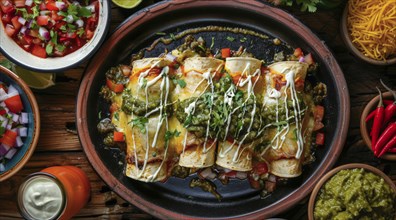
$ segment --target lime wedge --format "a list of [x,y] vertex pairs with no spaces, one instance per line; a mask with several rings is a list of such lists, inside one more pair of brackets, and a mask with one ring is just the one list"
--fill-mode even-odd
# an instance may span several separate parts
[[18,76],[24,80],[29,87],[36,89],[45,89],[56,84],[54,82],[55,78],[55,74],[51,73],[42,73],[30,71],[18,66],[15,66],[15,72]]
[[112,0],[113,3],[118,6],[126,9],[130,9],[135,7],[141,3],[143,1],[141,0]]

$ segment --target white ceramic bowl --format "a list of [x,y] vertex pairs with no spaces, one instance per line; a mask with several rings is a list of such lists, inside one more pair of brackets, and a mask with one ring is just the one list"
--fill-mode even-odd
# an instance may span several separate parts
[[64,70],[76,66],[93,55],[103,42],[107,34],[110,21],[110,13],[111,9],[109,1],[105,0],[99,0],[100,5],[99,10],[99,14],[100,14],[97,28],[92,39],[79,49],[63,57],[40,58],[24,50],[11,38],[5,33],[4,25],[0,23],[0,50],[2,54],[15,63],[26,68],[40,72],[55,72]]

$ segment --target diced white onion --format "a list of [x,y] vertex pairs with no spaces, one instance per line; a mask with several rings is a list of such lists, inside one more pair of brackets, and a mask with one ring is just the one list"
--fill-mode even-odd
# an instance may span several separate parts
[[20,136],[17,136],[16,139],[16,147],[20,147],[23,146],[24,143],[23,142]]
[[22,17],[19,17],[18,20],[19,23],[23,25],[25,25],[26,21],[27,20]]
[[[6,104],[3,102],[1,102],[0,105],[2,107],[6,107]],[[8,97],[7,96],[7,98],[8,98]]]
[[73,23],[74,20],[72,15],[67,15],[69,16],[65,16],[67,17],[65,18],[67,23]]
[[17,114],[13,114],[12,118],[13,122],[18,122],[19,120],[19,115]]
[[5,158],[10,159],[12,159],[15,154],[17,151],[17,149],[15,148],[11,148],[7,153],[5,156]]
[[0,156],[2,157],[8,152],[9,148],[10,147],[4,146],[2,143],[0,146]]
[[272,182],[276,182],[276,176],[273,175],[269,175],[268,180],[268,181]]
[[33,0],[26,0],[25,3],[26,6],[32,6],[33,2]]
[[55,4],[58,9],[63,10],[66,8],[66,4],[65,3],[60,1],[56,1]]
[[75,22],[78,27],[83,27],[84,23],[84,21],[80,19],[79,19]]
[[299,58],[299,62],[305,62],[305,58],[303,56]]
[[11,97],[15,95],[15,94],[19,94],[18,90],[13,86],[11,84],[8,88],[8,93],[9,97]]
[[198,173],[202,178],[214,179],[216,176],[216,174],[214,173],[210,167],[203,169],[202,171]]
[[39,33],[41,37],[42,37],[46,40],[49,40],[50,38],[50,34],[46,28],[42,27],[39,28]]
[[95,12],[95,6],[94,5],[91,5],[84,7],[89,10],[93,13]]
[[21,113],[20,122],[22,124],[27,124],[29,122],[28,117],[28,113],[24,112]]
[[233,170],[226,168],[224,168],[224,172],[227,173],[231,172]]
[[20,31],[22,34],[25,34],[27,30],[27,27],[25,26],[23,26]]
[[8,125],[8,119],[4,119],[6,120],[2,121],[1,127],[5,127],[4,128]]
[[176,56],[172,55],[171,53],[167,53],[165,57],[165,59],[166,59],[172,62],[176,59]]
[[27,127],[21,127],[19,128],[18,129],[18,135],[22,137],[26,137],[27,135]]
[[6,127],[7,130],[11,130],[12,126],[12,124],[8,124]]
[[5,167],[3,163],[0,163],[0,172],[1,172],[5,171]]
[[5,90],[2,88],[0,88],[0,100],[2,103],[0,104],[3,104],[5,107],[5,103],[2,102],[3,101],[8,97],[7,91],[6,93]]

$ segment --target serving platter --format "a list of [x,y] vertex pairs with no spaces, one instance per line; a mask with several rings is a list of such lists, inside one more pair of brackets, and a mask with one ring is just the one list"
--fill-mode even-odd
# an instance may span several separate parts
[[[109,38],[89,63],[80,87],[77,103],[77,126],[81,143],[90,163],[110,188],[126,200],[152,215],[162,218],[233,218],[248,217],[252,218],[273,216],[293,206],[310,192],[317,181],[334,164],[342,149],[345,139],[349,122],[349,96],[342,72],[330,51],[312,32],[292,16],[283,11],[256,1],[220,0],[209,1],[177,0],[179,1],[164,1],[136,13],[123,23]],[[105,72],[111,67],[121,63],[129,64],[131,55],[149,46],[160,37],[157,33],[177,33],[194,28],[212,26],[241,28],[276,37],[294,47],[300,47],[313,54],[316,61],[320,66],[318,74],[314,78],[327,84],[329,96],[324,103],[326,109],[325,120],[325,132],[326,138],[325,147],[316,151],[316,161],[305,167],[302,176],[278,187],[270,197],[260,198],[259,191],[251,189],[247,181],[232,181],[226,187],[215,181],[217,188],[223,198],[220,202],[210,194],[199,189],[189,187],[190,178],[185,179],[171,178],[165,183],[146,183],[135,181],[124,176],[123,153],[116,150],[104,149],[102,138],[97,131],[98,113],[106,113],[106,107],[98,97],[99,90],[105,83]],[[254,54],[265,60],[267,40],[245,34],[222,31],[204,31],[193,34],[197,37],[202,35],[207,41],[213,37],[217,48],[226,47],[237,49],[242,43],[249,43]],[[172,48],[173,45],[157,44],[153,51],[147,52],[146,56],[158,55],[166,48]],[[225,40],[228,35],[237,40],[231,41]],[[244,42],[239,41],[244,37],[248,39]],[[181,42],[174,41],[175,45]]]

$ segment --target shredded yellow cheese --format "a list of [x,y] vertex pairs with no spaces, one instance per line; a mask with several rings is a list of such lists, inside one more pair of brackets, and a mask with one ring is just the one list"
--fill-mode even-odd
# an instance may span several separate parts
[[353,45],[367,57],[377,60],[385,60],[396,56],[396,0],[349,0],[348,7],[347,26]]

